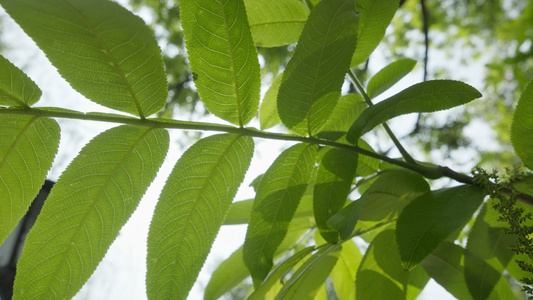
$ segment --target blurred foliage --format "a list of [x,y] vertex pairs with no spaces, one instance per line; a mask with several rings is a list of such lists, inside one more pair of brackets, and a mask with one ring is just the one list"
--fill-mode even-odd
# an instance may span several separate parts
[[[468,69],[476,59],[486,61],[483,72],[479,74],[483,83],[484,99],[471,104],[476,109],[466,107],[461,114],[449,115],[446,123],[437,122],[427,115],[420,117],[414,129],[417,141],[426,149],[446,149],[445,154],[449,157],[453,151],[473,146],[463,133],[463,129],[474,119],[484,120],[495,130],[497,141],[501,147],[496,151],[486,151],[479,149],[481,161],[474,162],[488,164],[496,167],[513,164],[513,158],[509,130],[512,119],[512,112],[518,97],[528,81],[533,79],[533,0],[448,0],[442,1],[406,0],[397,13],[386,37],[384,50],[386,59],[392,61],[401,57],[409,57],[422,61],[424,57],[424,36],[423,29],[422,2],[426,4],[429,33],[429,61],[428,78],[435,78],[445,76],[460,79],[456,67]],[[458,64],[449,64],[449,58],[456,60]],[[437,58],[446,58],[446,66]],[[469,72],[468,76],[476,76],[476,73]],[[475,115],[469,111],[476,111]]]
[[[460,79],[456,68],[467,69],[477,60],[487,61],[483,71],[480,75],[485,93],[483,101],[476,101],[460,113],[449,114],[444,122],[431,115],[420,115],[412,133],[405,138],[413,139],[429,153],[430,149],[439,149],[444,159],[450,157],[453,152],[474,146],[462,131],[475,119],[485,121],[495,130],[497,141],[502,147],[495,152],[477,148],[480,155],[475,163],[485,163],[497,167],[514,163],[509,134],[513,108],[527,81],[533,78],[533,0],[450,0],[438,1],[416,0],[403,0],[383,42],[382,50],[387,64],[399,58],[408,57],[423,62],[425,57],[424,21],[421,4],[426,6],[429,48],[428,79],[445,76]],[[193,77],[186,65],[186,53],[179,18],[179,2],[174,0],[129,0],[136,11],[151,14],[152,25],[162,48],[169,81],[169,97],[166,108],[161,114],[167,117],[173,115],[175,111],[205,113],[205,108],[197,104],[199,99],[193,84]],[[286,47],[268,48],[257,48],[259,55],[267,59],[260,60],[263,76],[279,73],[285,66],[294,49],[294,44]],[[368,74],[368,62],[355,69],[358,77],[365,81],[374,74]],[[448,63],[450,58],[457,63]],[[448,62],[443,65],[443,57]],[[468,76],[477,76],[469,72]]]

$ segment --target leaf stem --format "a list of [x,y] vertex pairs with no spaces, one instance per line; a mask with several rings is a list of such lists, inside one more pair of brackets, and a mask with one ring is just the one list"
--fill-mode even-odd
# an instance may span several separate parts
[[155,118],[140,119],[132,117],[114,114],[96,113],[85,113],[71,110],[56,108],[0,108],[0,115],[30,115],[43,117],[72,119],[134,125],[154,128],[175,129],[205,131],[211,131],[231,133],[253,137],[275,140],[292,141],[333,147],[348,150],[417,172],[427,178],[432,179],[437,179],[443,177],[448,177],[462,183],[472,184],[472,178],[466,175],[458,173],[446,167],[439,166],[435,167],[431,167],[409,163],[400,159],[396,159],[361,148],[356,145],[351,145],[314,137],[309,137],[286,134],[261,131],[255,128],[243,127],[237,127],[219,124]]
[[[382,125],[389,136],[393,142],[400,152],[403,158],[409,163],[415,165],[419,165],[406,150],[394,134],[386,122],[385,121]],[[354,72],[350,69],[348,73],[352,81],[356,87],[359,93],[364,99],[368,106],[372,106],[374,105],[368,95],[365,91],[362,84],[356,76]]]

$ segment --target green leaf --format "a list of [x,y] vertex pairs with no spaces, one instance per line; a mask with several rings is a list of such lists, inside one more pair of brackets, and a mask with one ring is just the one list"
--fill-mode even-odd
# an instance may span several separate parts
[[359,1],[356,1],[356,10],[361,13],[360,23],[358,35],[358,44],[352,59],[351,66],[354,67],[367,60],[370,55],[378,45],[384,36],[386,30],[399,6],[399,0],[382,0],[378,1],[372,0],[363,0]]
[[74,296],[94,271],[123,226],[132,214],[149,185],[155,177],[167,153],[169,142],[168,132],[162,129],[153,129],[145,127],[125,125],[110,129],[100,134],[86,145],[63,173],[52,190],[34,226],[29,234],[21,257],[18,263],[14,294],[17,299],[68,299]]
[[2,56],[0,54],[0,105],[13,106],[28,107],[36,103],[41,98],[42,93],[38,86],[23,72]]
[[153,34],[140,18],[114,2],[105,0],[70,0],[66,1],[58,0],[39,1],[27,0],[2,0],[1,3],[7,12],[37,44],[65,80],[69,82],[73,88],[89,99],[104,106],[143,117],[156,113],[165,105],[167,98],[167,87],[161,53]]
[[492,207],[492,204],[486,204],[479,214],[469,234],[465,257],[464,261],[466,282],[470,292],[475,299],[487,299],[493,289],[502,276],[501,275],[514,255],[514,251],[510,250],[516,245],[516,236],[507,234],[506,231],[506,223],[499,221],[500,214]]
[[425,270],[431,277],[451,294],[458,299],[465,300],[469,300],[473,299],[468,290],[465,280],[463,270],[463,266],[461,262],[464,252],[464,248],[448,241],[444,241],[430,254],[421,262],[421,264]]
[[523,193],[533,196],[533,174],[529,174],[519,180],[513,182],[512,184],[515,189],[520,192]]
[[343,137],[353,123],[367,106],[362,97],[358,94],[351,93],[339,98],[335,107],[326,123],[317,136],[321,138],[338,141],[342,141],[341,137]]
[[354,152],[342,149],[330,148],[326,148],[319,165],[314,187],[313,203],[314,213],[316,224],[322,236],[327,241],[332,244],[337,242],[339,237],[338,232],[331,230],[326,223],[329,218],[343,208],[351,191],[351,186],[354,179],[358,160],[358,155]]
[[351,143],[355,143],[359,137],[381,123],[398,116],[410,113],[434,112],[462,105],[482,96],[476,89],[465,83],[459,81],[447,80],[434,80],[416,84],[385,100],[367,108],[353,124],[349,130],[347,136],[347,140]]
[[367,86],[367,93],[370,98],[373,98],[377,96],[387,90],[395,84],[400,80],[412,70],[416,64],[416,60],[404,58],[396,61],[383,68],[370,79]]
[[296,144],[283,152],[267,170],[258,188],[245,240],[243,255],[245,263],[249,269],[256,287],[262,282],[272,267],[273,255],[287,233],[287,228],[306,189],[314,166],[317,147],[313,145]]
[[355,11],[353,0],[322,0],[311,12],[296,48],[294,55],[286,67],[279,91],[277,105],[280,118],[284,125],[291,130],[299,134],[312,134],[318,132],[329,117],[340,95],[341,88],[355,47],[358,22],[358,15]]
[[342,240],[348,239],[351,235],[359,219],[359,215],[361,208],[361,201],[353,201],[328,219],[326,223],[328,227],[335,231],[339,233]]
[[242,257],[242,247],[239,247],[229,258],[222,262],[212,274],[204,292],[204,300],[216,300],[236,286],[250,275],[248,270],[244,264]]
[[400,300],[406,297],[405,291],[409,278],[409,272],[405,270],[401,267],[398,250],[395,244],[394,230],[385,230],[376,236],[368,248],[364,256],[356,275],[356,299],[365,299],[386,300],[391,299]]
[[511,136],[512,144],[518,156],[529,169],[533,169],[533,139],[530,138],[533,136],[533,79],[527,85],[522,94],[519,100],[513,117],[513,121],[511,127]]
[[[357,176],[363,176],[361,177],[369,176],[376,173],[379,170],[381,161],[375,158],[369,156],[363,155],[359,155],[359,159],[358,166],[356,172]],[[360,138],[358,146],[362,149],[369,150],[367,151],[375,152],[370,145]]]
[[417,173],[403,169],[393,169],[384,171],[366,191],[358,201],[361,201],[361,211],[359,215],[359,219],[365,221],[375,221],[390,220],[397,217],[405,206],[409,204],[415,198],[425,193],[430,191],[429,185],[425,179]]
[[277,299],[312,299],[318,291],[337,262],[337,261],[342,250],[342,244],[333,244],[321,248],[304,262],[296,271],[278,294]]
[[485,261],[469,251],[465,251],[465,265],[464,269],[466,282],[473,299],[478,300],[484,300],[488,298],[494,286],[499,280],[501,276],[500,273]]
[[290,270],[305,257],[315,250],[315,246],[311,246],[303,249],[298,252],[275,267],[265,280],[250,296],[247,300],[261,300],[266,294],[274,285],[277,282]]
[[353,241],[349,240],[342,244],[342,251],[337,262],[330,275],[334,288],[336,294],[338,299],[347,300],[355,300],[355,285],[357,269],[363,257],[360,252],[360,251]]
[[201,139],[188,149],[177,162],[163,189],[154,213],[148,236],[147,271],[147,294],[149,299],[185,299],[193,285],[203,265],[226,214],[250,164],[254,149],[253,140],[249,137],[230,134],[220,134]]
[[237,125],[244,126],[256,115],[259,103],[260,91],[260,68],[255,47],[250,30],[243,0],[180,0],[181,23],[184,32],[191,70],[197,75],[195,82],[199,94],[209,111],[220,118]]
[[24,215],[43,184],[57,152],[60,138],[60,129],[56,121],[51,119],[20,115],[2,115],[0,119],[0,225],[0,245],[2,244]]
[[274,126],[280,123],[280,121],[277,109],[277,102],[276,102],[281,81],[283,75],[282,73],[277,75],[272,81],[271,85],[265,94],[264,98],[259,110],[259,118],[261,129],[265,130]]
[[232,203],[225,218],[223,225],[248,224],[249,218],[253,205],[253,199],[249,199],[247,200],[239,201]]
[[267,1],[261,0],[244,0],[245,4],[251,31],[255,44],[260,47],[276,47],[291,44],[297,42],[309,14],[309,10],[303,2],[296,0],[271,0]]
[[428,255],[453,232],[463,227],[472,216],[482,202],[485,196],[485,192],[480,188],[476,186],[465,186],[467,185],[443,189],[426,193],[415,199],[404,208],[398,219],[396,229],[396,238],[403,265],[406,269],[412,269]]
[[383,220],[388,221],[394,219],[411,200],[429,190],[429,186],[423,177],[414,172],[402,169],[394,169],[383,172],[372,184],[358,200],[351,203],[334,215],[327,221],[327,225],[340,233],[342,239],[347,239],[353,232],[355,227],[359,221],[369,221],[378,222]]

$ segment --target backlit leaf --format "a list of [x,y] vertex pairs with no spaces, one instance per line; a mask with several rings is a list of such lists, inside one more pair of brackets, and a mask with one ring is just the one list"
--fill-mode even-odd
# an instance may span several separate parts
[[342,239],[348,238],[353,232],[355,227],[359,221],[369,221],[376,222],[393,220],[411,200],[429,190],[429,186],[422,176],[414,172],[402,169],[392,169],[384,172],[379,176],[357,201],[352,202],[330,218],[327,222],[329,227],[339,232]]
[[236,286],[250,275],[248,270],[244,264],[242,257],[242,247],[240,247],[228,258],[220,264],[212,274],[210,280],[205,288],[204,295],[204,300],[216,300]]
[[259,117],[261,129],[265,130],[274,126],[280,123],[280,121],[277,109],[277,98],[278,92],[282,77],[282,73],[276,76],[273,80],[270,87],[265,94],[264,98],[261,104],[259,111]]
[[42,93],[38,86],[23,72],[2,56],[0,56],[0,105],[28,107],[36,103],[40,98]]
[[385,230],[376,236],[367,249],[356,275],[356,299],[367,299],[384,300],[393,299],[398,300],[405,299],[406,295],[405,291],[409,278],[409,272],[401,268],[400,257],[395,243],[394,230]]
[[244,200],[232,203],[225,218],[223,225],[245,224],[248,223],[249,218],[253,205],[253,199]]
[[57,152],[60,138],[60,128],[55,120],[31,116],[15,115],[2,115],[0,119],[0,225],[0,246],[24,215],[43,184]]
[[383,68],[370,79],[367,86],[367,93],[370,98],[374,98],[383,92],[387,90],[395,84],[412,70],[416,64],[416,60],[404,58],[396,61]]
[[314,189],[313,202],[314,214],[317,226],[323,238],[330,243],[337,243],[339,234],[328,227],[326,223],[329,218],[343,208],[347,200],[348,195],[351,191],[351,186],[355,176],[355,171],[357,167],[358,157],[357,153],[347,150],[332,148],[326,148],[319,165],[316,177]]
[[312,247],[307,247],[301,250],[286,260],[281,263],[275,268],[271,272],[262,285],[261,285],[250,295],[249,300],[258,300],[263,299],[263,297],[270,289],[275,283],[281,281],[282,277],[288,273],[292,268],[313,251],[316,248],[311,246]]
[[470,300],[473,299],[468,290],[465,280],[463,271],[462,258],[464,254],[464,248],[449,241],[444,241],[430,254],[421,262],[421,264],[428,274],[439,284],[451,294],[458,299]]
[[360,199],[362,207],[360,212],[359,219],[365,221],[376,221],[389,220],[398,216],[404,207],[417,197],[430,190],[429,185],[425,179],[417,173],[403,169],[392,169],[384,171],[366,191]]
[[318,137],[330,140],[333,140],[342,142],[342,139],[352,124],[367,106],[362,97],[358,94],[351,93],[339,98],[335,107],[326,123],[317,135]]
[[161,53],[153,34],[141,19],[114,2],[105,0],[93,0],[89,1],[79,0],[49,0],[45,1],[23,0],[2,0],[1,4],[8,13],[37,44],[65,80],[69,82],[73,88],[89,99],[104,106],[143,117],[156,113],[165,105],[167,98],[167,87]]
[[342,250],[342,244],[333,244],[321,248],[304,262],[294,273],[284,286],[284,287],[278,294],[277,299],[312,299],[324,283],[335,265]]
[[531,138],[533,135],[533,80],[528,83],[521,96],[516,107],[511,128],[511,138],[513,146],[517,155],[529,169],[533,169],[533,139]]
[[272,267],[273,255],[285,236],[290,222],[306,189],[314,166],[317,147],[313,145],[297,144],[286,150],[277,158],[264,175],[258,188],[245,240],[243,254],[244,260],[251,274],[256,287],[262,282]]
[[250,30],[243,0],[180,0],[181,23],[183,27],[191,70],[197,75],[195,82],[199,95],[209,111],[220,118],[237,125],[244,126],[256,115],[259,103],[260,81],[260,69],[257,54]]
[[355,287],[356,275],[358,267],[361,262],[363,256],[357,246],[351,240],[342,243],[342,251],[337,262],[330,275],[334,288],[336,294],[338,299],[349,300],[355,300]]
[[267,1],[261,0],[244,0],[245,4],[251,31],[255,44],[260,47],[276,47],[291,44],[297,42],[309,14],[309,10],[302,1],[294,0],[271,0]]
[[354,67],[367,60],[370,55],[378,45],[384,36],[387,28],[399,6],[399,0],[382,0],[378,1],[372,0],[363,0],[359,1],[356,1],[356,10],[361,13],[360,23],[358,35],[358,43],[350,66]]
[[250,137],[227,134],[220,134],[201,139],[188,149],[177,162],[163,189],[154,213],[148,236],[147,271],[147,294],[149,299],[185,299],[197,278],[226,214],[250,164],[254,149],[254,143]]
[[407,269],[412,269],[429,254],[453,232],[463,227],[472,216],[482,202],[485,195],[484,190],[476,186],[457,186],[459,187],[448,188],[426,193],[415,199],[404,208],[398,219],[396,229],[396,237],[403,266]]
[[474,299],[487,299],[493,289],[502,276],[500,276],[515,254],[512,249],[516,244],[516,236],[512,235],[506,233],[507,224],[498,220],[500,215],[492,206],[491,201],[483,207],[477,218],[469,234],[464,263],[466,282],[470,292],[474,297]]
[[147,188],[154,178],[167,153],[169,141],[168,132],[162,129],[152,129],[145,127],[125,125],[110,129],[100,134],[85,146],[59,178],[45,203],[36,223],[29,234],[21,257],[18,263],[14,294],[17,299],[69,299],[74,296],[94,271],[123,226],[134,211]]
[[294,54],[283,74],[283,78],[278,95],[278,111],[281,121],[291,130],[299,134],[312,134],[318,132],[330,115],[340,95],[341,88],[356,44],[358,20],[358,15],[355,11],[353,0],[322,0],[311,12],[298,43]]
[[459,81],[447,80],[435,80],[418,83],[387,99],[367,108],[353,124],[349,130],[347,136],[347,140],[351,143],[355,143],[358,138],[378,125],[392,118],[402,115],[416,112],[420,113],[429,112],[434,112],[462,105],[482,96],[476,89],[465,83]]

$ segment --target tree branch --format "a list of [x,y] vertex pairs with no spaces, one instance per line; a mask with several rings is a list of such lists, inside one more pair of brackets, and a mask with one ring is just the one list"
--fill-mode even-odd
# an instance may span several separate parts
[[[292,141],[344,149],[373,158],[416,172],[429,179],[437,179],[446,177],[465,184],[473,184],[473,177],[454,171],[447,167],[442,166],[430,167],[419,164],[412,164],[405,161],[388,157],[356,146],[319,138],[261,131],[257,129],[245,127],[243,128],[226,125],[210,123],[174,120],[170,119],[151,118],[143,119],[115,114],[95,113],[85,113],[71,110],[56,108],[10,108],[0,107],[0,115],[31,115],[41,117],[73,119],[89,121],[95,121],[151,127],[151,128],[176,129],[202,131],[212,131],[237,134],[251,137],[275,140]],[[523,202],[528,204],[533,205],[533,197],[525,194],[519,194],[518,198]]]

